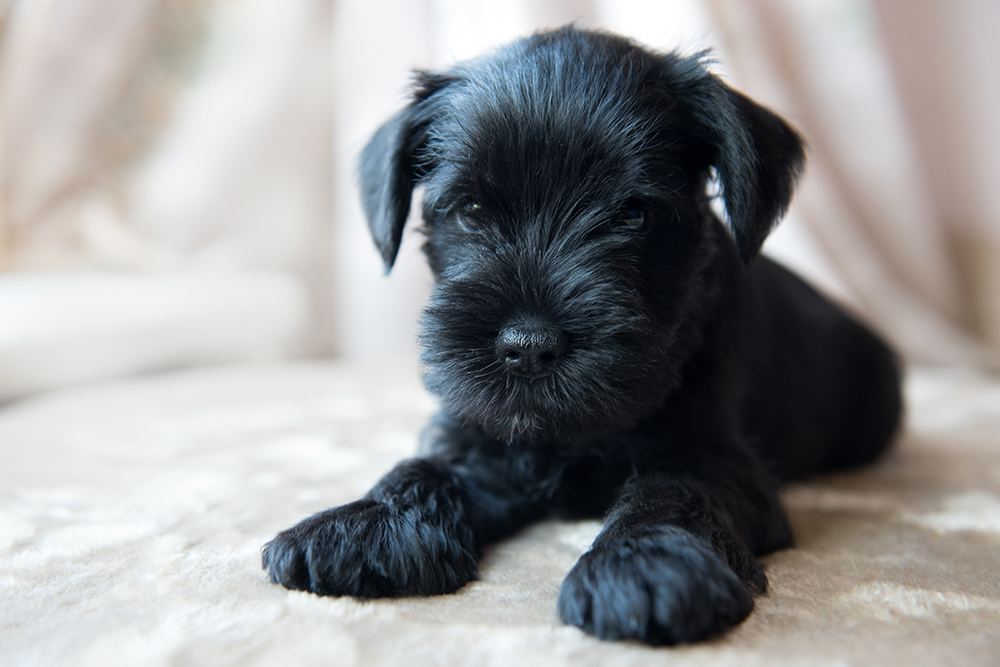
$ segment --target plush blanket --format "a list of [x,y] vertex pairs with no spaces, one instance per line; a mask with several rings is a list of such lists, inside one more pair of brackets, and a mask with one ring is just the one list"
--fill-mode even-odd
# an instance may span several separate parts
[[912,370],[908,381],[909,425],[892,453],[873,468],[798,484],[786,491],[797,546],[764,558],[771,587],[747,622],[707,644],[655,649],[632,643],[603,643],[559,623],[554,611],[559,582],[601,527],[598,521],[541,523],[487,550],[479,580],[450,596],[363,601],[319,597],[270,585],[260,567],[260,548],[273,534],[313,512],[357,498],[399,459],[414,452],[418,430],[432,407],[413,368],[374,369],[315,364],[197,370],[64,390],[0,407],[0,663],[96,665],[609,665],[998,665],[1000,652],[1000,382],[955,370]]

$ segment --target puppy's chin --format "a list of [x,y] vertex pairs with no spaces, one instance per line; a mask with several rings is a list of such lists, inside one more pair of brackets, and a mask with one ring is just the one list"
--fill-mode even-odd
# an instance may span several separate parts
[[[443,407],[454,415],[478,427],[489,436],[507,444],[526,446],[567,446],[587,440],[610,430],[626,428],[635,420],[627,416],[617,419],[612,418],[599,409],[592,411],[590,415],[568,414],[551,405],[539,405],[537,401],[525,400],[525,394],[531,394],[531,390],[511,391],[518,396],[513,400],[488,402],[480,399],[457,400],[456,392],[450,392],[450,396],[442,396]],[[430,380],[427,386],[433,386],[434,382]]]
[[568,428],[561,428],[549,416],[522,412],[502,417],[498,416],[477,423],[487,435],[509,444],[515,444],[531,446],[539,446],[548,443],[565,444],[573,440]]
[[662,380],[672,375],[656,364],[651,365],[661,371],[644,376],[630,375],[634,384],[630,386],[616,378],[590,374],[582,376],[569,371],[530,381],[503,375],[501,371],[473,373],[453,364],[425,364],[424,382],[429,391],[439,397],[443,408],[451,414],[482,429],[487,435],[508,444],[573,448],[611,431],[625,431],[639,420],[659,407],[670,389]]

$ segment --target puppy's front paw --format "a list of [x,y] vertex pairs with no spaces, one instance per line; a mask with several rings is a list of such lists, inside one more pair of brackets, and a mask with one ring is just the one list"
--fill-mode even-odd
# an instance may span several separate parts
[[602,639],[637,639],[653,644],[672,644],[702,640],[730,628],[745,618],[754,606],[750,591],[716,551],[707,543],[681,529],[665,528],[654,534],[636,538],[611,539],[597,544],[578,561],[563,583],[557,605],[562,620]]
[[273,581],[290,589],[307,590],[320,595],[348,595],[368,598],[402,595],[422,595],[451,593],[477,577],[477,560],[471,549],[471,538],[456,526],[422,519],[417,512],[395,509],[387,503],[366,499],[319,513],[279,534],[262,549],[262,563]]

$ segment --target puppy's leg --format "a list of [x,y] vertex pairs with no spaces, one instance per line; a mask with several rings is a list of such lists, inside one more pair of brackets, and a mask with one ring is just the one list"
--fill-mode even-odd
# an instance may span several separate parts
[[442,594],[452,592],[476,578],[480,546],[514,530],[537,516],[537,505],[548,484],[533,472],[534,467],[522,459],[531,452],[509,452],[497,446],[491,454],[487,438],[475,432],[464,430],[440,418],[430,430],[433,455],[403,462],[384,477],[363,499],[316,514],[278,535],[262,549],[262,562],[272,581],[291,589],[306,590],[322,595],[349,595],[361,597]]
[[558,605],[562,620],[602,639],[636,639],[655,644],[671,644],[701,640],[721,632],[743,620],[753,608],[753,594],[765,592],[768,581],[753,554],[785,546],[791,541],[787,521],[774,492],[751,485],[662,474],[632,478],[627,482],[602,531],[591,548],[576,564],[562,585]]

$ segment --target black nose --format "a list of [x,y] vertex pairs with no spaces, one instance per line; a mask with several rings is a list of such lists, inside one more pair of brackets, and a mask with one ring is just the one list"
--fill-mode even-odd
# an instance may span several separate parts
[[568,339],[565,333],[554,327],[536,324],[519,324],[503,328],[497,338],[497,358],[510,373],[531,379],[542,377],[551,373],[568,348]]

